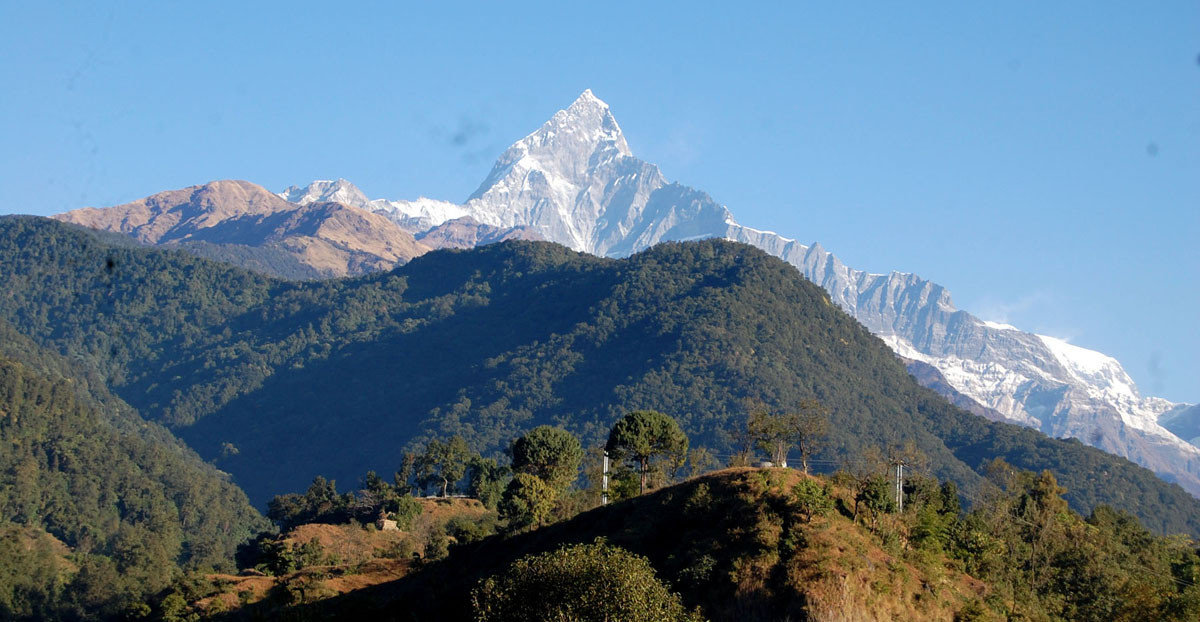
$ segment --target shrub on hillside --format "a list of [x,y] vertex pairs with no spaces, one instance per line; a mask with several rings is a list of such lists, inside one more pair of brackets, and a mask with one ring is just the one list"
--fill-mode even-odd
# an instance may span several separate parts
[[833,508],[833,501],[828,484],[823,486],[813,479],[803,478],[792,488],[792,495],[798,511],[807,523],[815,517],[827,515]]
[[700,615],[685,609],[678,595],[673,593],[659,580],[647,559],[599,540],[593,544],[566,546],[555,551],[521,558],[496,575],[483,581],[472,594],[476,620],[480,622],[512,622],[553,620],[651,622],[701,620]]
[[499,512],[501,517],[508,521],[508,529],[515,530],[539,527],[544,524],[552,511],[557,497],[557,492],[538,477],[527,473],[517,473],[510,482],[499,504]]

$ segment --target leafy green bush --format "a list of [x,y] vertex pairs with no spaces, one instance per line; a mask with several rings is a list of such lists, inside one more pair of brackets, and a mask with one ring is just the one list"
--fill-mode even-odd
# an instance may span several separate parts
[[684,608],[677,594],[673,593],[661,582],[647,559],[601,541],[592,544],[567,546],[552,552],[520,558],[505,570],[483,581],[471,595],[477,622],[541,622],[550,620],[648,622],[692,621],[701,619],[699,615]]
[[447,523],[445,528],[448,534],[455,539],[456,544],[464,544],[478,541],[497,532],[496,515],[492,513],[487,513],[477,517],[472,517],[461,515],[453,516]]
[[823,486],[815,480],[806,477],[798,482],[792,489],[792,495],[798,511],[807,523],[815,517],[827,515],[834,507],[828,483]]
[[384,508],[396,522],[399,529],[406,530],[411,526],[413,519],[420,515],[423,509],[420,503],[409,494],[405,494],[397,497],[389,502]]
[[557,491],[538,477],[527,473],[517,473],[510,482],[499,505],[500,516],[507,521],[510,531],[538,527],[545,523],[553,510],[558,495]]
[[448,535],[443,527],[439,526],[430,530],[427,535],[424,545],[424,552],[423,559],[427,561],[437,561],[446,558],[449,553],[449,546],[450,544]]
[[893,512],[895,508],[895,501],[892,495],[891,484],[887,478],[881,475],[874,475],[863,481],[855,497],[856,503],[862,507],[867,513],[873,530],[876,526],[880,515]]

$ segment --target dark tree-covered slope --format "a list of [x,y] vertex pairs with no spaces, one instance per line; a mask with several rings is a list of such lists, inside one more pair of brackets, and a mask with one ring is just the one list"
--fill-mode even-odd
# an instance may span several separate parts
[[623,260],[600,259],[546,243],[508,242],[469,251],[435,251],[391,272],[352,279],[305,283],[275,281],[178,253],[108,247],[82,231],[40,219],[4,219],[0,221],[0,258],[15,268],[3,274],[0,312],[28,335],[101,369],[119,395],[147,416],[171,426],[203,455],[216,459],[259,502],[275,492],[301,489],[317,473],[347,481],[370,469],[393,470],[406,443],[432,435],[461,434],[482,451],[498,451],[520,432],[542,423],[561,423],[598,445],[615,419],[632,408],[654,408],[677,416],[695,444],[730,452],[729,432],[740,426],[748,397],[785,409],[814,397],[831,409],[833,433],[821,458],[854,460],[870,447],[912,442],[929,456],[936,476],[955,480],[968,492],[978,489],[982,464],[999,455],[1020,468],[1053,470],[1081,513],[1102,502],[1131,511],[1156,530],[1200,533],[1200,502],[1149,472],[1098,450],[971,415],[917,384],[888,348],[843,312],[794,268],[749,246],[714,240],[663,245]]
[[307,264],[284,250],[270,246],[253,246],[238,244],[213,243],[202,241],[190,241],[166,246],[168,248],[177,248],[204,258],[234,265],[256,272],[292,280],[309,280],[329,277],[312,266]]
[[0,572],[0,594],[20,594],[12,600],[0,596],[0,617],[43,619],[116,615],[165,586],[177,569],[227,567],[238,545],[269,525],[249,503],[244,493],[160,426],[147,423],[87,374],[57,355],[42,351],[0,320],[0,482],[0,532],[47,533],[71,549],[66,563],[51,555],[32,556],[19,549],[6,552],[5,572]]

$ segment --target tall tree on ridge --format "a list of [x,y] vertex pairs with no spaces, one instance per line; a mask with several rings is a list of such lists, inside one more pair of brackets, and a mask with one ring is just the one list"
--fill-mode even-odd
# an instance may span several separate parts
[[605,449],[617,460],[627,460],[640,470],[640,493],[645,492],[651,459],[657,456],[665,457],[680,463],[685,460],[689,443],[687,437],[673,418],[660,412],[641,410],[631,412],[618,421],[611,430]]
[[580,441],[570,432],[561,428],[545,425],[537,427],[514,441],[511,447],[512,465],[513,471],[535,475],[560,492],[568,487],[577,478],[583,457],[583,451]]
[[747,426],[749,435],[756,440],[759,446],[770,454],[773,462],[777,465],[785,465],[788,452],[793,445],[799,450],[803,472],[808,474],[808,460],[828,431],[828,410],[815,399],[803,399],[795,410],[781,413],[772,413],[763,403],[752,404]]

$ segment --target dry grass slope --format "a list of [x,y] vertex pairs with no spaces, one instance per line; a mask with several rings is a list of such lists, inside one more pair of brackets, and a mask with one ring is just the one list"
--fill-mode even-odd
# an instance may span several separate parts
[[246,605],[258,605],[258,613],[292,605],[310,603],[395,581],[404,577],[420,564],[431,532],[439,529],[456,516],[477,520],[489,511],[476,499],[455,498],[439,499],[417,499],[424,508],[407,530],[382,531],[358,524],[303,524],[288,532],[283,540],[288,546],[299,547],[314,541],[323,558],[322,562],[277,576],[267,576],[251,573],[239,575],[219,574],[208,575],[208,594],[194,603],[197,609],[210,613],[233,612]]

